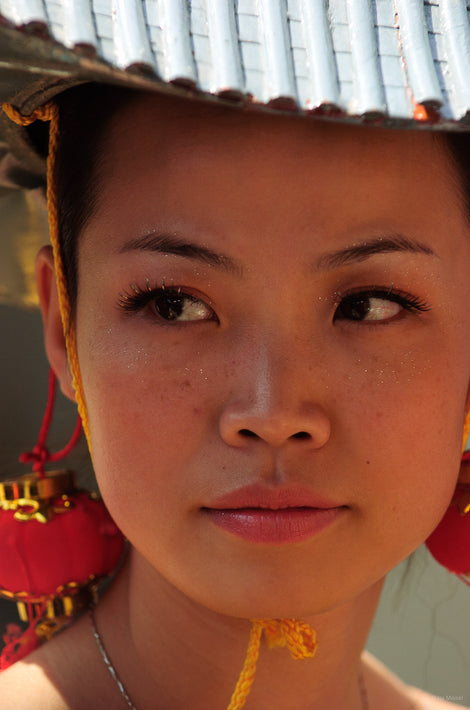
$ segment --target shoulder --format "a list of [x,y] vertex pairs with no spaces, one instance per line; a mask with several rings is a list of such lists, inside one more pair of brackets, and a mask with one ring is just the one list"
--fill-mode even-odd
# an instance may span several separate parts
[[56,710],[68,710],[68,706],[64,702],[59,693],[45,673],[41,666],[29,661],[29,657],[0,672],[0,693],[2,710],[26,710],[33,707],[38,708],[48,708]]
[[[0,686],[1,710],[79,710],[85,707],[102,708],[112,707],[109,702],[111,694],[106,692],[106,685],[97,671],[102,667],[97,663],[95,645],[92,641],[88,620],[82,618],[26,657],[0,673]],[[83,683],[83,678],[87,678],[88,683]]]
[[435,696],[417,688],[406,685],[380,662],[368,653],[363,653],[363,669],[364,677],[369,693],[372,707],[378,706],[383,710],[455,710],[459,708],[466,710],[470,710],[466,705],[454,703],[464,702],[465,698],[455,697],[446,699]]

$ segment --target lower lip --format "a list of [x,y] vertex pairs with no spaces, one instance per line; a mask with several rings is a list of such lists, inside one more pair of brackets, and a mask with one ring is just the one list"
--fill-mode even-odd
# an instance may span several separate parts
[[211,521],[221,528],[239,537],[251,542],[277,545],[303,541],[317,534],[332,523],[344,512],[345,508],[341,507],[324,509],[316,508],[300,507],[298,508],[284,508],[275,510],[258,508],[226,509],[203,509]]

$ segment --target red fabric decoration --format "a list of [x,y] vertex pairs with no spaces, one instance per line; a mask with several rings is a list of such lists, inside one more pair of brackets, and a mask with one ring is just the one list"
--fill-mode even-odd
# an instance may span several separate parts
[[17,624],[13,623],[8,623],[5,632],[3,636],[3,644],[7,645],[19,639],[22,633],[21,627]]
[[464,482],[457,486],[453,499],[445,515],[437,527],[426,541],[427,548],[437,561],[468,584],[470,583],[466,578],[470,577],[470,486],[468,480],[468,467],[470,463],[470,451],[464,451],[462,458],[461,480]]
[[[100,577],[109,574],[117,564],[123,549],[124,541],[121,533],[109,515],[102,501],[92,499],[88,493],[79,492],[69,496],[71,507],[57,513],[45,524],[33,519],[26,522],[15,520],[13,510],[0,510],[0,539],[2,543],[2,552],[0,556],[0,588],[12,592],[26,592],[28,596],[22,599],[55,594],[58,587],[71,582],[83,584],[93,575]],[[60,506],[61,498],[54,502]]]
[[30,627],[23,634],[19,634],[17,638],[12,639],[4,648],[0,657],[0,671],[2,671],[28,655],[40,645],[40,641],[34,632],[34,628]]
[[5,647],[0,656],[0,669],[6,668],[32,651],[41,643],[50,638],[77,613],[90,603],[101,579],[112,572],[118,563],[124,548],[124,538],[107,511],[103,502],[90,494],[76,489],[72,472],[65,470],[45,472],[45,462],[59,460],[68,454],[80,436],[81,422],[79,417],[70,442],[60,451],[51,454],[45,445],[52,418],[56,385],[54,373],[50,370],[48,401],[37,443],[32,451],[22,454],[20,461],[33,464],[33,473],[12,480],[0,482],[0,595],[17,601],[21,619],[30,623],[24,632],[10,629],[4,637]]
[[440,523],[426,541],[426,546],[436,560],[451,572],[461,576],[470,576],[470,513],[462,514],[457,504],[458,499],[462,492],[462,487],[458,487],[455,498]]

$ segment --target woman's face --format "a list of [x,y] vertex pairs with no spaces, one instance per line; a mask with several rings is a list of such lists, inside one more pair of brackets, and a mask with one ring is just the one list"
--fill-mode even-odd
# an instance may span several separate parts
[[323,122],[238,113],[181,101],[142,96],[115,117],[106,140],[98,209],[80,238],[77,319],[78,352],[89,417],[94,463],[103,498],[124,533],[161,576],[190,598],[216,611],[241,616],[305,616],[337,606],[372,585],[423,541],[442,517],[456,485],[470,369],[470,234],[456,181],[441,145],[432,135],[335,126]]

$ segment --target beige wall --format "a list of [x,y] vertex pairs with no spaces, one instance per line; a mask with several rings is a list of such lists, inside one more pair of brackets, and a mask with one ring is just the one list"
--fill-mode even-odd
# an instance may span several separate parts
[[456,703],[470,706],[470,589],[462,582],[438,565],[423,546],[412,557],[389,574],[377,615],[369,639],[368,648],[405,681]]

